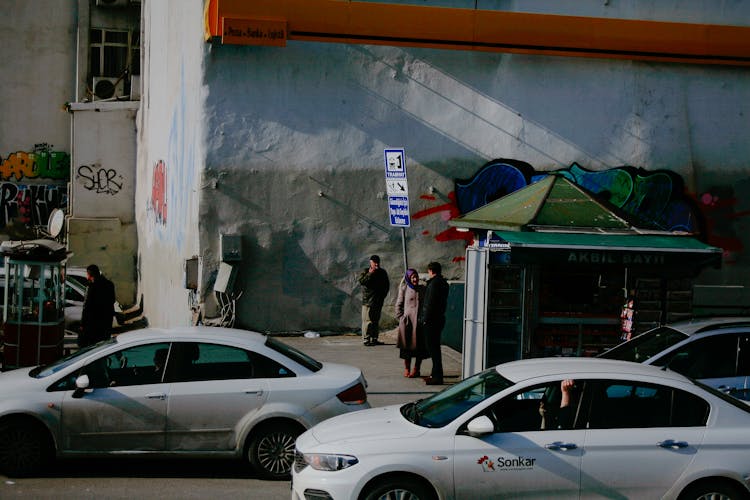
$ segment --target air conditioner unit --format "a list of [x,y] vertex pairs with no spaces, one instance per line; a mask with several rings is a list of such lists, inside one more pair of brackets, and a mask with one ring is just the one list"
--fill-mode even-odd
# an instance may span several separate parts
[[96,5],[100,7],[125,7],[129,5],[129,0],[96,0]]
[[94,77],[92,84],[93,100],[104,100],[123,96],[124,92],[124,79],[115,77]]

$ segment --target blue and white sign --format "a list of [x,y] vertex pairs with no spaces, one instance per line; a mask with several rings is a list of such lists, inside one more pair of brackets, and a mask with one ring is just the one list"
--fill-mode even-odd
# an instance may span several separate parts
[[403,148],[398,149],[384,149],[385,163],[385,175],[386,179],[406,179],[405,153]]
[[406,174],[405,153],[403,148],[397,149],[384,149],[385,169],[385,177],[388,199],[390,222],[391,226],[404,227],[410,227],[410,214],[408,192],[408,186]]

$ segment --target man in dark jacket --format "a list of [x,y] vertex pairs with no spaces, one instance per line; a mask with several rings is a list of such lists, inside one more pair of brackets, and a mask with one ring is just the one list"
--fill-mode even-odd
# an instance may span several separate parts
[[115,289],[113,283],[101,274],[98,266],[92,264],[87,267],[87,278],[89,283],[86,291],[82,313],[81,328],[78,341],[79,347],[83,347],[111,337],[112,320],[114,315]]
[[441,348],[441,334],[445,324],[445,314],[447,306],[449,285],[442,275],[442,269],[439,262],[430,262],[427,267],[429,278],[425,290],[421,317],[428,349],[432,360],[432,371],[430,376],[425,379],[426,385],[443,385],[443,372]]
[[380,267],[380,259],[378,255],[371,255],[368,267],[359,276],[358,281],[363,288],[362,293],[362,328],[363,344],[366,346],[382,345],[384,343],[378,340],[379,332],[379,324],[384,300],[389,291],[390,286],[389,279],[387,272]]

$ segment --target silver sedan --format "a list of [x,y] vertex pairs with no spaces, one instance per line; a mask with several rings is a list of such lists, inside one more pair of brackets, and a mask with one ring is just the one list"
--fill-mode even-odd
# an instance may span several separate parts
[[157,457],[245,457],[263,478],[272,479],[288,478],[294,457],[294,442],[298,434],[329,417],[370,407],[361,370],[352,366],[319,362],[274,338],[243,330],[207,327],[189,327],[166,330],[152,328],[124,333],[110,340],[88,347],[49,365],[14,370],[0,374],[0,471],[12,477],[38,473],[53,457],[138,454]]

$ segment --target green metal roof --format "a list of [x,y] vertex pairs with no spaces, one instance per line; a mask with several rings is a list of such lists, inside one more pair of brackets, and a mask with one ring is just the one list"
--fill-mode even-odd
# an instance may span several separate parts
[[473,229],[482,229],[516,231],[522,231],[531,226],[549,226],[565,228],[591,228],[629,230],[631,226],[628,221],[616,215],[587,193],[566,178],[555,175],[549,175],[543,179],[498,199],[448,222],[452,226]]
[[603,247],[607,247],[612,250],[628,250],[689,252],[696,253],[721,254],[721,249],[703,243],[692,237],[667,234],[606,234],[576,233],[516,231],[494,231],[496,235],[511,244],[511,247],[564,248],[597,249]]

